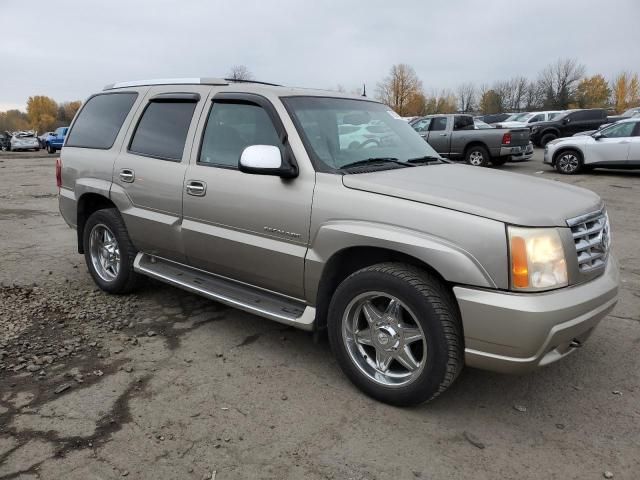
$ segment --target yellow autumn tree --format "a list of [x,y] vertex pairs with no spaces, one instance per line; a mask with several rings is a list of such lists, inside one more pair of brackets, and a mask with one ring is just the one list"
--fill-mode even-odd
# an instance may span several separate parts
[[637,73],[623,72],[616,76],[613,85],[613,102],[615,110],[620,114],[629,108],[640,105],[640,84]]
[[579,108],[607,108],[611,94],[611,90],[603,75],[598,74],[582,79],[579,83],[576,92],[576,98]]
[[34,129],[41,132],[53,129],[55,125],[58,107],[56,102],[52,99],[50,97],[37,95],[29,97],[27,104],[27,115],[29,120],[30,128]]

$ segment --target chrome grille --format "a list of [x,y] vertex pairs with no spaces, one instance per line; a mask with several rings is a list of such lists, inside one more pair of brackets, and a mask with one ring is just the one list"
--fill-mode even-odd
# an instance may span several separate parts
[[575,245],[579,270],[582,273],[586,273],[602,267],[606,264],[610,246],[610,229],[608,215],[604,209],[599,211],[594,212],[567,220],[567,224],[571,229]]

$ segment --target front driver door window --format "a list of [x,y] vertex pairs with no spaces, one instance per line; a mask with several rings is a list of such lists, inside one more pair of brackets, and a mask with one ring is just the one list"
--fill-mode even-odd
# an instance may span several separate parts
[[[236,100],[214,100],[205,114],[207,118],[195,136],[201,141],[199,150],[194,148],[192,161],[186,174],[183,192],[183,235],[188,263],[194,267],[298,298],[303,298],[304,257],[307,249],[315,173],[301,169],[299,177],[285,181],[277,176],[242,173],[237,166],[243,150],[250,145],[274,145],[286,151],[282,139],[286,133],[273,106],[265,98],[243,94]],[[203,194],[194,195],[188,188],[194,181],[206,188]],[[248,96],[256,101],[243,100]]]
[[626,122],[607,127],[600,132],[600,138],[595,139],[591,147],[594,162],[627,162],[631,143],[631,138],[636,124],[632,122]]

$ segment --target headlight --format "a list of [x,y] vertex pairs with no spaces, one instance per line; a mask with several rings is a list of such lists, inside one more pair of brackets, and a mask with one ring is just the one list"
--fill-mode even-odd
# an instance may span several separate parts
[[567,266],[563,246],[558,230],[554,228],[525,228],[509,226],[508,231],[510,250],[511,288],[515,290],[530,291],[539,291],[568,286]]

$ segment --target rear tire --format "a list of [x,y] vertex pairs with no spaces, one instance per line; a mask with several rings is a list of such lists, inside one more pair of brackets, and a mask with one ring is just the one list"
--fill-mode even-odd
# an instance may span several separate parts
[[473,146],[469,147],[465,154],[465,159],[466,163],[473,166],[486,167],[489,163],[489,153],[485,147],[481,146]]
[[96,284],[103,290],[109,293],[118,294],[128,293],[136,289],[144,278],[133,270],[133,265],[137,252],[130,239],[123,220],[118,211],[114,208],[95,211],[86,222],[83,232],[83,242],[86,264]]
[[339,365],[347,377],[366,394],[382,402],[400,406],[414,405],[433,399],[446,390],[456,379],[464,364],[464,352],[461,322],[457,306],[450,290],[434,275],[409,264],[395,263],[382,263],[358,270],[342,282],[332,297],[328,313],[328,333],[331,346]]
[[580,173],[584,167],[582,157],[578,151],[574,150],[565,150],[556,156],[555,163],[556,170],[560,173],[570,175]]
[[540,147],[543,148],[551,141],[556,139],[558,136],[552,133],[547,133],[542,136],[540,142]]

